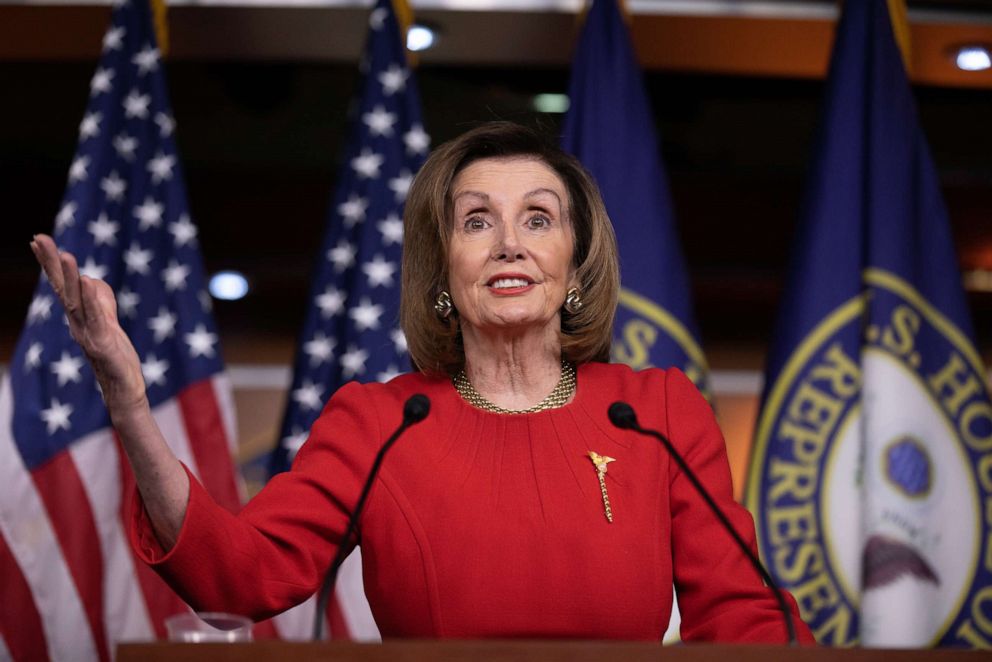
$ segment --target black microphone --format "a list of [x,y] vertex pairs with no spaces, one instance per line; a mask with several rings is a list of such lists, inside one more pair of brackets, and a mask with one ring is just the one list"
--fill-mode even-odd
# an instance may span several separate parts
[[629,429],[644,435],[653,437],[661,442],[714,514],[734,540],[774,594],[785,623],[790,645],[797,645],[797,638],[793,616],[777,584],[756,555],[751,550],[734,528],[727,517],[667,437],[654,430],[642,428],[639,424],[633,408],[627,402],[615,402],[608,408],[608,415],[612,424],[621,429]]
[[329,598],[336,581],[337,574],[349,551],[347,543],[351,538],[374,480],[379,470],[386,453],[405,431],[411,426],[425,419],[430,412],[430,399],[422,394],[415,394],[405,402],[403,410],[403,419],[400,425],[382,446],[376,456],[354,509],[349,519],[344,533],[339,544],[336,555],[324,579],[319,591],[312,633],[313,640],[319,642],[322,638],[323,624]]

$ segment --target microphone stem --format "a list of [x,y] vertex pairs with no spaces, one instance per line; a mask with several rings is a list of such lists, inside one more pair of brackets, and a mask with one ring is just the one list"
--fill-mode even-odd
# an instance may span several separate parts
[[390,436],[377,453],[367,479],[349,519],[344,533],[341,538],[333,561],[319,591],[312,633],[313,642],[322,640],[324,618],[332,589],[335,585],[336,577],[345,559],[352,549],[348,544],[354,533],[358,520],[386,453],[402,434],[414,421],[408,421],[405,417],[399,428]]
[[790,645],[796,645],[797,637],[792,613],[775,581],[733,526],[722,510],[715,502],[694,473],[674,447],[668,438],[658,432],[640,427],[636,422],[632,428],[640,433],[655,437],[664,445],[671,457],[675,460],[682,472],[690,481],[699,495],[704,499],[710,509],[721,522],[775,596],[778,605],[783,614]]

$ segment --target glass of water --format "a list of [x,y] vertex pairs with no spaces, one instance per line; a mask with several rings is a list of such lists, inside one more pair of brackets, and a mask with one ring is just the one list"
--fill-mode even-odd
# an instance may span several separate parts
[[252,642],[252,621],[245,617],[232,614],[216,612],[199,612],[178,614],[167,618],[165,622],[169,640],[175,642],[195,643],[242,642]]

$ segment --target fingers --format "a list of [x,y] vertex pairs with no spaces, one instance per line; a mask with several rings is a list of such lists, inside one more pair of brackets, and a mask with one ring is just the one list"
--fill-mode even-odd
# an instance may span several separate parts
[[119,326],[116,316],[116,301],[113,291],[105,282],[84,277],[80,281],[80,298],[82,306],[82,316],[89,330],[98,337],[105,335],[113,326]]
[[51,237],[40,233],[34,237],[30,245],[37,260],[43,269],[52,287],[60,297],[64,287],[63,282],[62,268],[57,247]]
[[64,307],[74,337],[79,338],[78,332],[85,326],[85,317],[81,297],[81,278],[75,257],[70,252],[60,252],[51,237],[40,233],[34,237],[31,243],[31,249],[44,270],[53,289]]
[[59,256],[63,281],[63,288],[61,292],[57,291],[61,299],[67,315],[72,320],[78,323],[83,323],[84,317],[81,302],[81,291],[80,276],[77,263],[74,256],[67,252],[61,252]]

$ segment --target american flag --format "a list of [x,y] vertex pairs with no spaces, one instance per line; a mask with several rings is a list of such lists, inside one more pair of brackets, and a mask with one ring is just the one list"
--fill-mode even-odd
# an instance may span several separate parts
[[[83,274],[106,281],[116,290],[119,320],[137,349],[153,414],[177,456],[192,470],[221,504],[237,510],[241,496],[231,457],[235,438],[231,389],[225,378],[195,228],[189,216],[162,64],[146,0],[116,0],[95,74],[54,232],[57,245],[76,254]],[[165,637],[163,618],[189,608],[148,568],[131,553],[124,522],[133,479],[118,446],[92,372],[70,335],[57,297],[42,276],[33,297],[24,328],[0,389],[0,584],[0,659],[109,660],[116,642]]]
[[[366,49],[362,64],[361,98],[350,131],[348,146],[329,214],[328,225],[295,362],[293,380],[278,446],[272,457],[272,472],[286,470],[329,397],[347,381],[386,381],[409,368],[405,339],[398,325],[400,260],[403,236],[402,211],[410,183],[429,151],[429,138],[422,127],[419,98],[408,63],[395,10],[389,0],[378,0],[370,15]],[[354,554],[342,569],[337,594],[340,616],[331,618],[332,637],[376,638],[378,634],[361,589],[360,566]]]

